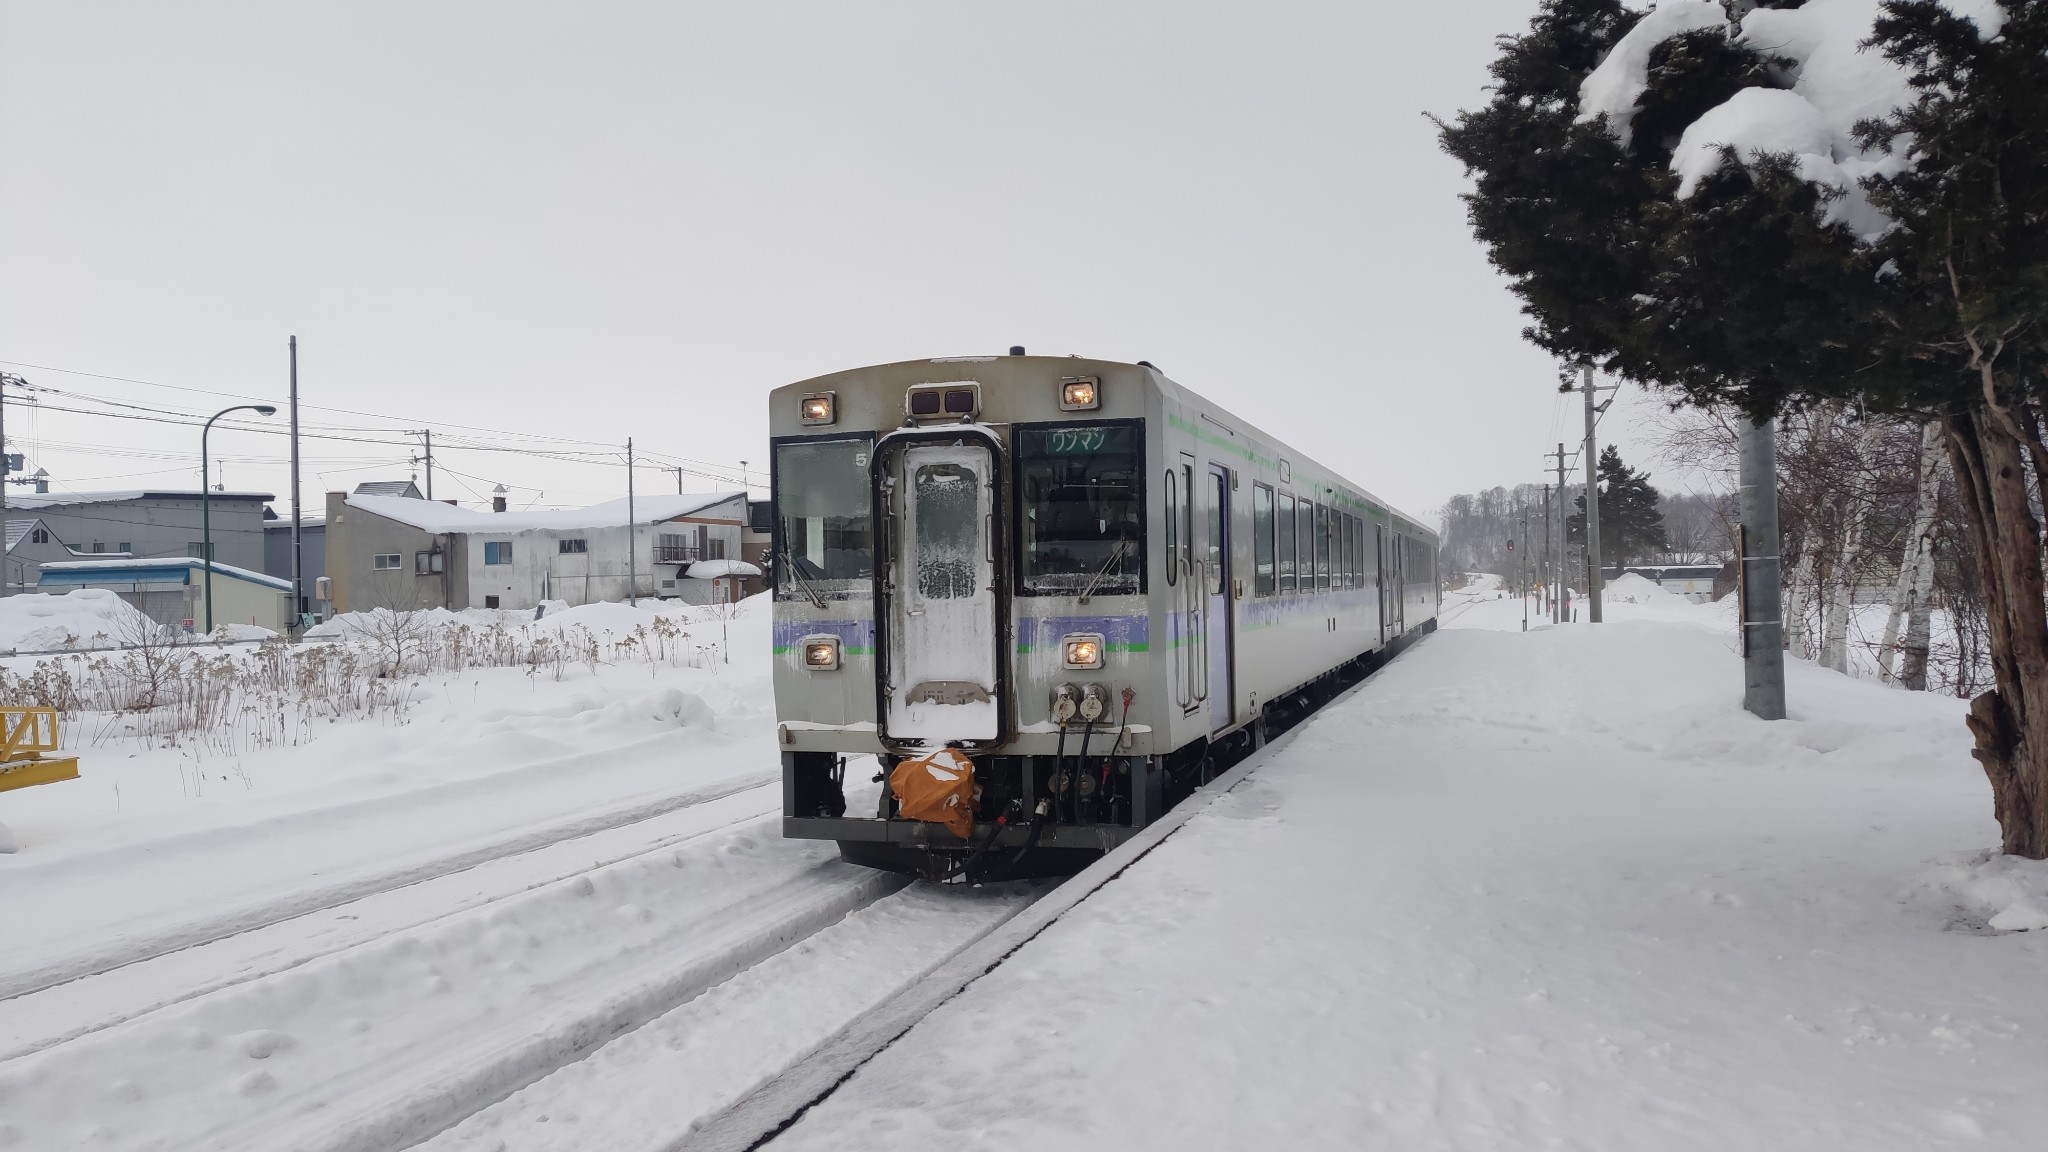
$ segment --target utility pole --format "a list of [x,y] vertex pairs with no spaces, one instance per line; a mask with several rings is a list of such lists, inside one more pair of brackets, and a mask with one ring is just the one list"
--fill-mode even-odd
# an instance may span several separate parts
[[[19,377],[0,373],[0,527],[4,527],[7,482],[11,479],[9,461],[5,459],[4,415],[5,399],[4,394],[6,385],[26,383]],[[11,573],[4,552],[0,552],[0,596],[9,595],[11,590]]]
[[681,466],[674,466],[663,470],[673,471],[676,475],[677,494],[680,495],[684,494],[684,475],[685,469]]
[[290,433],[292,526],[291,543],[291,563],[293,594],[292,633],[295,637],[302,629],[307,608],[303,592],[302,516],[301,511],[299,413],[296,344],[296,338],[294,334],[289,339],[290,359]]
[[635,511],[635,492],[633,470],[633,441],[630,436],[626,442],[628,477],[628,553],[629,575],[629,604],[637,606],[637,531]]
[[1602,623],[1603,583],[1597,484],[1596,429],[1598,417],[1612,401],[1601,403],[1597,401],[1597,392],[1613,391],[1616,386],[1596,387],[1593,381],[1592,365],[1582,365],[1585,421],[1584,457],[1586,474],[1586,549],[1588,576],[1589,619],[1591,623]]
[[425,498],[431,501],[433,497],[433,457],[431,441],[431,429],[414,431],[412,434],[422,435],[424,442],[424,452],[423,457],[415,457],[414,462],[418,463],[423,461],[425,466]]
[[1754,423],[1744,420],[1739,438],[1739,492],[1741,523],[1738,539],[1738,597],[1741,647],[1745,668],[1744,709],[1765,720],[1778,720],[1786,717],[1783,653],[1778,514],[1773,420]]
[[1549,484],[1545,482],[1543,500],[1545,543],[1541,570],[1545,588],[1545,602],[1539,606],[1539,611],[1550,612],[1552,624],[1556,623],[1555,614],[1556,588],[1552,578],[1554,573],[1551,550],[1552,540],[1550,488]]
[[1568,520],[1564,505],[1566,491],[1565,476],[1567,464],[1564,444],[1560,441],[1555,452],[1547,456],[1555,461],[1558,514],[1558,550],[1555,571],[1560,593],[1559,598],[1553,601],[1553,623],[1570,622],[1569,593],[1566,575],[1569,568],[1567,530]]
[[1525,504],[1520,510],[1520,534],[1523,545],[1520,565],[1521,603],[1523,611],[1522,632],[1528,631],[1529,601],[1529,586],[1528,573],[1529,567],[1527,541],[1528,515]]

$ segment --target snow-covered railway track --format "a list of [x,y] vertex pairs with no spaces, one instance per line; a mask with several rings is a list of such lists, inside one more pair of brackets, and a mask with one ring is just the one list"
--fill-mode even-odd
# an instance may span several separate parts
[[639,855],[171,1005],[0,1064],[0,1100],[36,1098],[0,1135],[24,1147],[386,1149],[410,1145],[519,1090],[622,1032],[636,1028],[903,887],[905,879],[840,864],[827,845],[781,840],[767,818]]
[[0,1000],[0,1061],[16,1058],[173,1004],[273,973],[654,850],[675,846],[775,811],[781,799],[775,784],[743,784],[679,797],[655,815],[561,839],[385,889],[313,911],[281,919]]
[[[235,904],[203,914],[140,927],[111,938],[99,939],[0,973],[0,1003],[42,990],[343,905],[367,897],[467,871],[487,863],[638,824],[672,813],[751,792],[772,793],[780,772],[767,770],[738,777],[705,788],[641,800],[468,843],[457,849],[387,867],[358,870],[322,883],[307,883],[251,903]],[[13,1048],[0,1040],[0,1053]],[[14,880],[30,883],[25,873]]]

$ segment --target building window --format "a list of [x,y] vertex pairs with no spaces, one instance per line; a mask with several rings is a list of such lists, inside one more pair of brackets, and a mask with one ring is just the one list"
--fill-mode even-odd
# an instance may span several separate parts
[[90,552],[95,554],[104,553],[106,549],[103,543],[95,541],[91,546]]
[[721,560],[726,558],[726,540],[721,536],[710,541],[710,552],[709,559]]
[[402,554],[375,554],[373,558],[373,570],[380,571],[389,570],[393,571],[401,569]]
[[489,565],[508,565],[512,563],[512,543],[508,541],[494,541],[484,543],[484,564]]
[[444,572],[445,554],[439,550],[415,552],[415,571],[417,575],[436,575]]
[[39,528],[28,534],[29,542],[33,544],[48,544],[50,541],[50,531],[46,528]]
[[583,538],[566,538],[558,540],[558,554],[587,554],[587,540]]
[[[192,542],[187,544],[186,557],[191,558],[208,558],[206,545],[200,542]],[[92,547],[92,551],[99,552],[104,550],[103,545],[96,543]]]
[[484,597],[486,609],[498,609],[500,606],[500,597],[495,595],[488,595]]
[[685,542],[685,536],[678,534],[659,534],[656,543],[655,563],[691,563],[698,558],[694,552]]
[[117,551],[121,553],[128,554],[133,553],[132,544],[128,542],[122,542],[117,545]]

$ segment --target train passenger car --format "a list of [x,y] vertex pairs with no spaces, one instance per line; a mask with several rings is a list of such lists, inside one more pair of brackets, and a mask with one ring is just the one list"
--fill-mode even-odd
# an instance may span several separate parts
[[[1414,637],[1434,628],[1439,601],[1436,534],[1358,486],[1145,364],[1009,355],[910,361],[846,371],[782,387],[771,393],[775,698],[783,766],[785,836],[836,840],[848,861],[935,876],[1070,872],[1138,832],[1202,782]],[[844,779],[850,758],[873,754],[885,769],[947,748],[972,763],[972,834],[932,821],[903,819],[886,783],[874,810],[848,811]]]

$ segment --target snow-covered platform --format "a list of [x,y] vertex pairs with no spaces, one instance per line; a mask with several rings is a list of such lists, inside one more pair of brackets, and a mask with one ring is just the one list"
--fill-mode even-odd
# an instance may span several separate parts
[[1626,1149],[2036,1147],[2048,1116],[2038,1079],[2048,1064],[2048,932],[1997,932],[1964,892],[1962,855],[1997,842],[1985,782],[1968,754],[1960,701],[1895,691],[1794,663],[1790,720],[1769,725],[1739,711],[1740,669],[1722,607],[1648,597],[1609,606],[1609,623],[1520,631],[1516,600],[1457,603],[1445,631],[1411,650],[1161,846],[894,1044],[775,1142],[775,1149],[1164,1148]]

